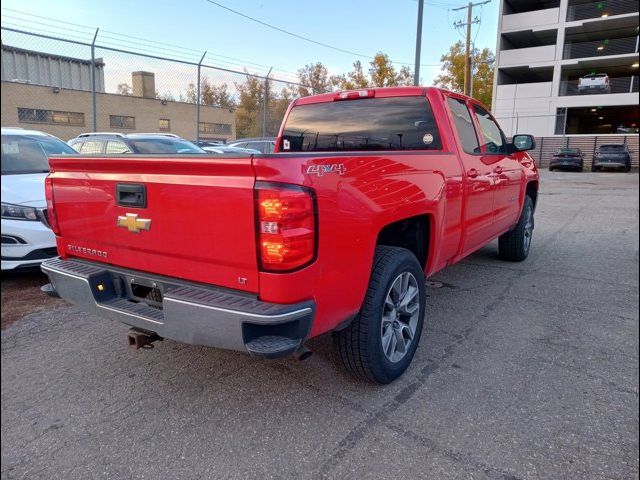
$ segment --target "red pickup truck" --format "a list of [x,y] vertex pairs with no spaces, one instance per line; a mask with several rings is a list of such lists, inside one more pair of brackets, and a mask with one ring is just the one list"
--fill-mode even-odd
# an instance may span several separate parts
[[517,135],[510,144],[487,109],[474,99],[436,88],[404,87],[338,92],[298,99],[289,105],[272,154],[245,156],[167,155],[55,156],[50,159],[51,173],[46,181],[49,222],[56,235],[60,258],[45,262],[42,267],[52,283],[42,289],[82,306],[85,310],[131,325],[129,343],[142,347],[159,338],[248,352],[261,357],[307,356],[306,340],[331,331],[345,368],[360,378],[386,384],[401,375],[411,362],[419,341],[425,314],[425,278],[499,237],[499,256],[512,262],[526,259],[530,246],[538,187],[537,167],[526,150],[534,148],[533,136]]

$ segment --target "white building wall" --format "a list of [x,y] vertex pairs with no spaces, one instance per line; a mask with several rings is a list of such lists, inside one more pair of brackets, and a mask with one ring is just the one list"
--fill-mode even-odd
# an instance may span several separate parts
[[[595,57],[591,59],[563,59],[566,28],[603,20],[599,18],[566,22],[569,0],[560,0],[560,7],[522,13],[504,14],[504,0],[501,0],[498,27],[496,55],[496,73],[494,77],[493,100],[493,113],[508,136],[518,133],[530,133],[536,136],[551,136],[555,134],[557,108],[570,107],[617,106],[638,104],[639,98],[638,93],[618,93],[612,94],[559,96],[563,65],[577,65],[594,60],[600,61],[604,57]],[[543,31],[557,28],[557,40],[555,45],[501,50],[501,34],[520,31]],[[499,76],[498,71],[502,67],[553,67],[553,74],[551,82],[526,83],[503,85],[498,85]],[[638,60],[638,47],[635,53],[612,56],[607,58],[617,58],[630,65]],[[627,17],[637,17],[637,13],[612,16],[605,21]]]

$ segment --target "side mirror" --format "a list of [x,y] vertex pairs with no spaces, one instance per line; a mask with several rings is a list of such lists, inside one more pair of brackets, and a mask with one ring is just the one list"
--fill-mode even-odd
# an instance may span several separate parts
[[536,144],[535,139],[532,135],[524,134],[521,134],[513,136],[512,143],[516,151],[523,151],[532,150],[536,148]]

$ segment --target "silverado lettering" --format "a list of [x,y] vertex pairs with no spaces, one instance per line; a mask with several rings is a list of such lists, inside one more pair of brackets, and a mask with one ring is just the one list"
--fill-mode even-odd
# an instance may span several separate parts
[[[437,88],[397,87],[323,94],[294,100],[287,111],[272,154],[240,157],[231,155],[121,156],[52,156],[46,186],[49,217],[61,257],[42,264],[58,295],[93,313],[131,325],[130,343],[138,347],[162,337],[193,344],[244,351],[259,357],[308,356],[305,341],[331,331],[345,368],[360,378],[377,383],[389,383],[406,371],[418,346],[425,317],[425,279],[497,238],[500,258],[522,262],[529,254],[539,182],[536,164],[527,152],[536,146],[531,135],[516,135],[509,143],[487,108],[473,99]],[[135,219],[118,201],[116,190],[122,184],[144,185],[145,203],[136,208]],[[81,238],[97,248],[87,249],[73,246]]]

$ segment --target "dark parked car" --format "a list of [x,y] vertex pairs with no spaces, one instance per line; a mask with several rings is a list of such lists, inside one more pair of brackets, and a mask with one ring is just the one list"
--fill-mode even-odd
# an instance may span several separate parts
[[273,153],[274,148],[275,144],[275,137],[257,137],[255,138],[250,138],[238,139],[227,144],[229,145],[227,146],[251,149],[260,151],[262,153]]
[[591,170],[593,172],[598,171],[604,168],[620,169],[625,172],[629,172],[631,169],[631,155],[629,150],[625,144],[607,144],[599,146],[597,150],[594,154]]
[[126,134],[111,132],[96,132],[94,133],[84,133],[73,139],[69,140],[68,144],[79,153],[87,155],[96,154],[125,154],[129,153],[140,154],[205,154],[204,150],[190,142],[176,135],[155,133],[138,133]]
[[549,170],[552,171],[555,169],[568,169],[582,171],[584,164],[583,155],[580,149],[572,148],[562,148],[555,153],[552,158],[549,165]]

